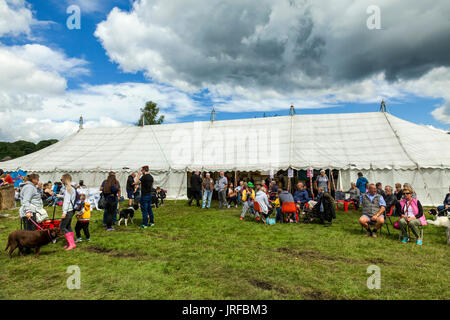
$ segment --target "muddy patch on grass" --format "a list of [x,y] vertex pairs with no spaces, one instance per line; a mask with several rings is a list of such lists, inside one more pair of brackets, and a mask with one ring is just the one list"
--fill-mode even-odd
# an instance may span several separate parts
[[356,261],[342,257],[338,257],[330,256],[324,254],[319,251],[300,251],[289,248],[278,248],[277,251],[294,257],[299,258],[315,260],[337,261],[348,263],[353,263]]
[[364,260],[368,263],[376,265],[379,264],[385,265],[389,265],[390,263],[385,261],[384,259],[380,258],[372,258]]
[[99,246],[95,245],[94,246],[90,246],[85,248],[84,250],[85,250],[92,253],[101,254],[105,254],[111,257],[118,258],[140,258],[146,255],[138,253],[130,252],[123,252],[118,250],[107,248],[103,248]]
[[249,281],[252,285],[260,289],[267,290],[272,290],[273,288],[272,284],[269,283],[261,280],[259,280],[253,279]]

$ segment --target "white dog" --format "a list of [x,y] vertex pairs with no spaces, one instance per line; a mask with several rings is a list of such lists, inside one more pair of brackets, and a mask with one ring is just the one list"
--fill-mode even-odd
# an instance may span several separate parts
[[431,209],[429,213],[434,215],[434,220],[427,220],[428,223],[434,225],[438,227],[447,227],[446,233],[447,239],[447,244],[450,245],[450,213],[447,214],[447,216],[438,216],[436,210]]
[[427,220],[428,223],[439,227],[450,227],[450,213],[446,216],[437,216],[437,214],[434,215],[434,220]]

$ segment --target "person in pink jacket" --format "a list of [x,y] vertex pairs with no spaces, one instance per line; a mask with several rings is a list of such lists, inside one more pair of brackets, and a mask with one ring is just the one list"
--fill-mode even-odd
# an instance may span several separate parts
[[416,237],[416,245],[422,245],[422,239],[419,230],[419,226],[427,224],[421,203],[416,199],[418,198],[413,198],[414,190],[408,186],[403,188],[404,199],[397,203],[397,210],[400,214],[400,218],[399,222],[402,235],[401,243],[407,243],[409,239],[407,232],[408,225]]

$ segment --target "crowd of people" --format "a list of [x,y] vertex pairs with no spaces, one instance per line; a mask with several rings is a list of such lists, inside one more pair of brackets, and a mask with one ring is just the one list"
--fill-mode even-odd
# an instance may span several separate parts
[[[26,176],[23,183],[16,189],[17,199],[20,203],[19,215],[22,221],[23,229],[33,231],[38,228],[40,223],[44,223],[50,220],[45,206],[54,206],[58,205],[62,207],[62,213],[60,220],[59,229],[66,239],[67,243],[64,249],[69,250],[76,248],[76,243],[82,241],[82,230],[86,241],[90,241],[89,225],[91,214],[91,204],[87,198],[87,187],[82,180],[76,185],[72,180],[72,176],[68,173],[61,176],[60,182],[51,182],[43,183],[39,181],[39,174],[32,173]],[[141,207],[142,223],[140,228],[144,229],[150,226],[154,226],[154,217],[152,206],[158,207],[163,204],[166,197],[166,191],[159,187],[153,188],[154,180],[149,171],[148,166],[144,166],[139,173],[133,173],[128,177],[126,189],[129,205]],[[107,231],[114,231],[119,207],[119,202],[122,198],[120,184],[114,172],[109,172],[108,177],[102,183],[100,187],[102,207],[104,210],[103,223]],[[75,233],[72,227],[72,220],[76,218]],[[29,249],[25,248],[23,254],[31,253]]]
[[[334,206],[335,200],[331,195],[330,182],[323,169],[312,184],[318,190],[316,195],[302,182],[298,182],[292,194],[278,181],[268,179],[257,182],[253,180],[239,180],[236,187],[224,173],[220,172],[218,179],[215,182],[210,173],[201,174],[198,170],[190,178],[191,191],[188,203],[190,207],[195,200],[197,207],[207,209],[211,208],[212,193],[216,191],[220,209],[237,208],[242,206],[240,220],[244,220],[248,213],[255,215],[256,220],[269,224],[270,219],[285,223],[299,223],[302,217],[304,222],[312,222],[317,218],[321,223],[330,222],[336,217]],[[49,220],[45,205],[62,205],[60,229],[67,240],[66,250],[70,250],[76,247],[76,242],[82,241],[81,230],[86,240],[90,241],[89,223],[91,214],[90,203],[87,199],[87,188],[82,180],[75,185],[70,174],[64,174],[58,182],[39,182],[39,175],[32,173],[25,177],[17,192],[21,205],[19,212],[25,230],[35,230],[38,223]],[[409,241],[408,229],[415,235],[417,245],[422,245],[423,240],[419,228],[427,223],[422,205],[410,184],[395,184],[395,188],[377,183],[369,183],[362,173],[358,173],[357,183],[352,183],[348,191],[339,190],[335,192],[336,199],[343,197],[354,204],[356,209],[361,208],[362,214],[358,221],[366,231],[366,235],[376,238],[378,232],[386,222],[386,215],[399,217],[398,225],[400,230],[402,244]],[[143,166],[138,173],[134,172],[128,176],[126,186],[128,205],[140,207],[142,214],[142,223],[139,228],[144,229],[155,225],[153,209],[165,203],[166,191],[159,187],[153,188],[154,180],[147,166]],[[117,220],[119,201],[123,199],[120,184],[114,172],[110,172],[100,186],[102,207],[104,208],[103,223],[107,231],[113,231]],[[436,208],[440,212],[450,212],[450,193],[445,196],[443,205]],[[72,219],[76,218],[75,235],[72,227]],[[276,218],[270,218],[273,212]]]
[[[222,171],[217,181],[212,180],[210,172],[203,175],[198,171],[194,172],[190,178],[191,192],[188,203],[190,207],[195,199],[197,206],[206,209],[210,209],[213,190],[217,192],[219,204],[219,209],[242,206],[240,218],[243,221],[248,213],[253,214],[259,222],[261,218],[265,223],[272,212],[276,212],[275,222],[299,223],[301,217],[305,217],[307,222],[313,222],[317,217],[321,224],[328,220],[330,224],[335,217],[334,204],[336,200],[345,200],[352,203],[357,211],[361,208],[362,213],[359,222],[366,231],[366,235],[376,238],[378,232],[386,222],[386,215],[399,217],[398,226],[401,232],[401,243],[409,242],[408,229],[416,236],[416,245],[422,245],[423,241],[419,228],[427,224],[422,206],[411,184],[407,183],[402,184],[396,183],[394,187],[388,185],[383,188],[382,182],[372,183],[359,171],[357,181],[352,183],[347,191],[339,190],[335,192],[336,199],[331,196],[330,180],[322,169],[313,184],[318,194],[314,197],[312,191],[303,182],[299,182],[292,193],[282,187],[280,183],[270,179],[259,182],[239,180],[238,185],[234,186]],[[437,208],[438,211],[450,211],[450,194],[446,194],[443,205]]]

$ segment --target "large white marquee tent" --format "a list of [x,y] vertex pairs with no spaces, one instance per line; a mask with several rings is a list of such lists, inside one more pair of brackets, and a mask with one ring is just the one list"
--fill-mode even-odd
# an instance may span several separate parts
[[138,127],[81,129],[64,140],[37,152],[0,164],[3,170],[15,171],[19,169],[39,173],[42,181],[58,181],[62,173],[70,172],[76,181],[82,178],[89,187],[98,187],[111,169],[115,171],[123,187],[129,173],[135,171],[143,165],[149,165],[156,184],[168,190],[168,198],[185,198],[187,191],[187,172],[198,170],[213,171],[261,171],[295,169],[299,170],[314,169],[332,169],[339,170],[338,188],[348,189],[350,182],[356,181],[358,171],[363,172],[370,182],[381,182],[385,185],[408,182],[412,184],[424,205],[436,205],[442,202],[450,184],[450,134],[408,122],[384,112],[369,113],[301,115],[219,121],[168,124]]

